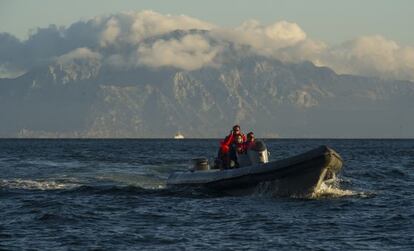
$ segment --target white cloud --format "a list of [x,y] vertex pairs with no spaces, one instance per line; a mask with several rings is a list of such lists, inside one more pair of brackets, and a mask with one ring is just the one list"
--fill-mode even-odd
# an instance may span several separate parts
[[[61,80],[64,85],[72,81],[89,79],[98,75],[101,67],[101,61],[102,57],[100,53],[94,52],[87,48],[79,48],[61,56],[57,60],[57,65],[59,70],[66,73]],[[56,75],[54,64],[49,66],[49,71],[51,75],[55,80],[59,77],[63,76]]]
[[58,56],[57,62],[60,64],[67,64],[79,59],[82,60],[100,60],[102,57],[100,53],[94,52],[92,51],[88,48],[78,48],[70,52],[59,57]]
[[20,76],[24,74],[25,72],[24,70],[20,68],[15,68],[17,67],[8,63],[5,63],[1,64],[0,62],[0,78],[15,78]]
[[151,11],[144,11],[137,13],[129,13],[133,18],[133,23],[130,30],[131,34],[130,39],[135,42],[138,42],[145,38],[156,35],[162,34],[179,29],[182,30],[198,29],[205,30],[209,30],[214,27],[213,25],[203,21],[187,16],[183,15],[177,16],[167,15],[163,15],[159,13]]
[[105,47],[106,45],[114,43],[116,39],[117,39],[121,32],[120,25],[119,27],[119,22],[115,17],[111,17],[106,23],[106,26],[101,35],[101,39],[100,44]]
[[317,65],[330,67],[338,73],[354,74],[359,75],[390,78],[414,80],[414,47],[402,47],[396,42],[385,38],[381,36],[363,36],[344,43],[338,46],[329,46],[322,41],[318,41],[308,38],[305,33],[297,24],[284,21],[277,22],[270,25],[263,25],[255,20],[251,20],[234,29],[216,29],[211,32],[215,37],[241,45],[247,45],[257,54],[278,59],[287,62],[299,62],[307,60],[312,62]]
[[241,45],[249,45],[256,52],[262,55],[271,56],[277,55],[279,49],[293,46],[301,42],[306,40],[306,33],[295,23],[290,23],[286,21],[282,21],[269,25],[262,25],[258,20],[250,20],[245,22],[238,27],[233,29],[216,29],[212,31],[213,35],[221,39]]
[[378,35],[376,36],[363,36],[334,47],[332,47],[321,53],[318,60],[320,64],[330,67],[339,73],[353,74],[386,78],[393,78],[414,80],[414,47],[402,47],[396,42]]
[[283,61],[292,62],[312,61],[316,65],[321,65],[320,59],[321,55],[325,53],[325,51],[329,48],[328,45],[321,41],[317,41],[309,39],[300,42],[292,46],[287,47],[279,49],[275,54],[277,58]]
[[306,36],[306,33],[295,23],[290,23],[285,21],[281,21],[265,27],[264,28],[264,34],[273,40],[278,42],[282,44],[289,45],[295,44],[298,42],[305,40]]
[[293,62],[310,61],[319,66],[326,66],[331,68],[338,73],[342,73],[387,78],[414,80],[414,47],[402,47],[395,41],[387,39],[381,36],[362,36],[337,46],[330,46],[322,41],[318,41],[308,38],[305,33],[297,24],[284,21],[277,22],[270,25],[263,25],[253,19],[234,29],[216,29],[211,32],[215,37],[241,45],[247,45],[257,54],[281,60],[287,62]]
[[94,23],[104,27],[101,33],[100,39],[101,37],[100,45],[105,46],[119,42],[130,44],[137,44],[143,40],[150,37],[167,33],[176,30],[189,30],[193,29],[208,30],[212,29],[215,26],[207,22],[202,21],[198,19],[183,15],[176,16],[172,15],[164,15],[153,11],[145,10],[147,11],[135,12],[124,12],[105,18],[95,18]]
[[[187,70],[193,70],[220,62],[220,52],[230,45],[243,52],[249,47],[249,52],[263,56],[274,58],[287,62],[298,62],[309,60],[317,65],[330,67],[338,73],[342,73],[391,78],[414,80],[414,47],[400,45],[395,41],[379,36],[362,36],[336,46],[332,46],[308,37],[304,30],[297,23],[281,21],[266,25],[254,20],[249,20],[234,28],[222,28],[195,18],[183,15],[165,15],[152,11],[142,11],[140,12],[124,12],[113,15],[96,17],[90,20],[77,22],[66,29],[53,26],[38,30],[26,41],[22,42],[7,34],[0,34],[0,71],[2,76],[10,76],[11,69],[19,69],[19,73],[28,70],[39,62],[55,59],[62,63],[84,58],[102,61],[112,66],[123,67],[134,67],[138,65],[147,65],[152,67],[171,66]],[[206,30],[209,32],[188,32],[193,29]],[[185,32],[169,34],[177,29]]]
[[214,57],[216,56],[219,50],[217,47],[212,47],[207,40],[200,35],[187,35],[177,41],[177,39],[167,40],[159,40],[154,43],[149,45],[145,44],[140,46],[137,51],[138,60],[138,64],[142,64],[154,67],[167,66],[171,66],[186,70],[195,70],[207,65],[212,65]]

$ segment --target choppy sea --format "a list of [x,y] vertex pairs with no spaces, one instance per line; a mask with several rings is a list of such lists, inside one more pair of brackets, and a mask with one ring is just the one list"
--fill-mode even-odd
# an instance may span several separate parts
[[166,179],[171,172],[188,169],[188,159],[203,156],[212,157],[217,153],[218,140],[43,140],[1,139],[0,144],[0,250],[414,250],[414,140],[331,140],[277,139],[265,141],[271,153],[271,160],[280,159],[297,154],[324,144],[333,147],[344,159],[344,166],[334,185],[324,187],[316,196],[308,198],[295,198],[277,197],[268,193],[257,193],[247,196],[228,196],[220,193],[208,194],[197,191],[175,191],[166,187]]

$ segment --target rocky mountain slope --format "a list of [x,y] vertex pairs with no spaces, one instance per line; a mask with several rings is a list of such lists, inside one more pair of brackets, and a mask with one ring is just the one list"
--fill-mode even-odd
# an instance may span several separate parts
[[347,75],[338,75],[328,68],[318,67],[308,62],[290,64],[256,55],[230,56],[219,66],[211,65],[195,70],[181,70],[170,67],[154,67],[142,66],[131,68],[115,68],[92,58],[78,59],[63,63],[58,60],[38,67],[15,79],[0,79],[0,137],[171,137],[179,130],[187,137],[220,137],[225,135],[234,123],[239,123],[245,131],[254,130],[259,137],[414,137],[414,101],[414,83],[407,81],[395,81]]

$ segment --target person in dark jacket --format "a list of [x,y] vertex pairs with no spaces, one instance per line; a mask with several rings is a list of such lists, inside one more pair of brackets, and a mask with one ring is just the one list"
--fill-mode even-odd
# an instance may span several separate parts
[[255,137],[253,132],[249,132],[247,135],[247,139],[245,143],[244,141],[244,148],[247,153],[247,150],[254,150],[256,146]]

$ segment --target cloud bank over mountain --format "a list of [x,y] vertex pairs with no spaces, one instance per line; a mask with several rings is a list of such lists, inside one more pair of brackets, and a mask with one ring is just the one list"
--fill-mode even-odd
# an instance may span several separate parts
[[206,39],[199,35],[187,35],[180,39],[173,39],[166,41],[161,39],[150,45],[140,45],[137,50],[137,63],[153,67],[170,66],[186,70],[195,70],[212,63],[219,50],[210,45]]
[[[0,75],[10,77],[24,73],[20,77],[8,79],[0,78],[0,137],[168,137],[180,130],[187,137],[221,137],[224,129],[237,123],[261,137],[413,137],[414,82],[393,79],[414,79],[413,48],[400,45],[379,35],[362,37],[333,46],[312,38],[296,23],[281,21],[270,24],[249,20],[234,28],[221,27],[191,17],[166,15],[150,11],[120,13],[77,22],[66,28],[53,26],[36,30],[26,41],[20,41],[9,34],[0,34]],[[363,77],[352,75],[337,75],[331,68],[337,72],[376,77]]]
[[248,53],[288,62],[310,61],[319,66],[326,66],[341,74],[353,74],[391,79],[414,80],[414,47],[401,45],[380,35],[364,36],[350,40],[338,45],[331,45],[309,37],[299,24],[282,20],[271,24],[262,24],[256,20],[249,20],[234,28],[221,27],[195,18],[183,15],[179,16],[165,15],[152,11],[126,12],[105,16],[100,16],[84,21],[77,22],[66,28],[52,25],[47,28],[39,28],[25,41],[20,41],[8,33],[0,33],[0,77],[14,77],[40,64],[48,64],[57,60],[62,63],[86,57],[98,61],[103,65],[107,64],[123,68],[138,67],[144,65],[151,67],[170,67],[190,71],[199,69],[205,66],[219,66],[228,55],[224,53],[230,49],[232,53]]

